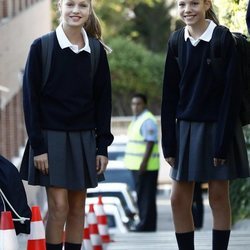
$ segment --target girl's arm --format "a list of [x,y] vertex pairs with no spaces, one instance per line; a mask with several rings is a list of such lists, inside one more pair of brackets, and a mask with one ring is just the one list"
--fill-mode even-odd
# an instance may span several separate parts
[[113,140],[113,136],[110,131],[111,115],[112,108],[111,101],[111,84],[110,71],[109,67],[106,52],[101,44],[100,57],[99,64],[97,70],[94,80],[94,90],[96,107],[95,111],[96,127],[96,133],[97,139],[96,137],[97,147],[97,155],[107,156],[107,147],[111,144]]
[[42,83],[41,84],[42,74],[41,49],[41,42],[39,38],[32,43],[26,64],[23,79],[23,105],[26,127],[31,147],[34,151],[34,155],[40,155],[47,152],[47,149],[44,142],[42,132],[40,121],[40,109],[39,102]]
[[179,98],[179,88],[180,74],[178,64],[171,47],[169,41],[168,46],[167,57],[166,57],[164,77],[163,84],[162,105],[161,110],[161,119],[162,139],[162,143],[163,153],[165,158],[171,157],[175,157],[176,149],[176,135],[175,131],[176,121],[176,111]]

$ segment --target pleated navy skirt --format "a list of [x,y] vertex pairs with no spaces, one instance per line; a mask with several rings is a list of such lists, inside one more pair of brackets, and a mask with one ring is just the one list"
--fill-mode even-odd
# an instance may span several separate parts
[[96,170],[96,140],[94,131],[67,132],[61,131],[54,131],[46,130],[44,132],[44,136],[48,149],[48,154],[49,174],[45,175],[35,168],[32,149],[29,150],[27,178],[29,184],[34,185],[38,185],[48,187],[58,187],[70,190],[85,190],[88,188],[92,188],[97,186],[98,182],[104,179],[104,175],[98,176]]
[[170,177],[177,181],[186,181],[207,182],[211,180],[232,180],[232,179],[249,177],[249,165],[244,137],[240,122],[238,122],[233,137],[232,143],[230,144],[227,159],[225,164],[220,166],[215,167],[213,164],[216,129],[216,123],[207,123],[183,121],[177,121],[177,153],[175,165],[170,172]]

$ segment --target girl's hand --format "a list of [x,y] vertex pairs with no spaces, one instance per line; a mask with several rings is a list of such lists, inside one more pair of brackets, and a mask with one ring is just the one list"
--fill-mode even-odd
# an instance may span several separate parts
[[48,175],[49,171],[48,160],[48,155],[49,154],[45,153],[40,155],[34,156],[34,166],[45,175]]
[[101,155],[97,155],[96,160],[96,166],[97,174],[102,174],[106,169],[108,162],[108,158],[105,156]]
[[226,161],[225,159],[214,158],[213,161],[214,166],[216,167],[217,166],[224,165]]
[[169,158],[165,158],[165,159],[170,166],[173,167],[174,167],[175,163],[175,158],[171,157],[167,157]]

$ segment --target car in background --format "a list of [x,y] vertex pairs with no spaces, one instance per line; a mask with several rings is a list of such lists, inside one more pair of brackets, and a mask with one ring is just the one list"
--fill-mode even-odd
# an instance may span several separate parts
[[114,161],[123,161],[125,155],[125,151],[128,139],[127,140],[127,136],[123,135],[119,135],[121,136],[115,136],[114,139],[113,143],[108,147],[108,150],[109,160]]
[[133,176],[130,170],[127,169],[124,164],[124,160],[125,152],[127,141],[127,137],[122,135],[123,136],[115,136],[114,141],[108,148],[109,163],[105,172],[105,181],[103,182],[110,183],[116,182],[125,183],[129,186],[132,191],[133,196],[136,198],[135,185]]

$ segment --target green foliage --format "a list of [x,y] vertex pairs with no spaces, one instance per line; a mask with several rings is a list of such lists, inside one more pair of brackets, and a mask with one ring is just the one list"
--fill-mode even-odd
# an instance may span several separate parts
[[[230,195],[232,210],[232,219],[233,223],[246,218],[250,218],[250,180],[249,178],[247,179],[240,179],[232,181],[230,187]],[[248,153],[249,155],[250,145],[250,125],[248,125],[243,128],[243,130],[247,148],[248,149]]]
[[113,51],[109,56],[109,62],[111,71],[113,88],[113,105],[114,115],[126,115],[131,113],[129,104],[130,102],[131,95],[136,92],[143,92],[148,96],[149,100],[153,100],[151,104],[149,105],[151,110],[159,113],[159,109],[161,98],[162,80],[164,60],[163,56],[149,51],[143,46],[123,37],[117,37],[109,40],[109,45],[112,47]]
[[153,0],[108,0],[110,1],[104,0],[97,0],[99,1],[94,1],[94,7],[96,12],[98,16],[102,22],[102,26],[104,31],[104,38],[119,34],[124,36],[128,30],[131,30],[130,24],[129,20],[130,21],[133,16],[133,10],[135,6],[141,3],[152,4]]
[[171,24],[172,18],[169,11],[173,8],[173,4],[166,4],[166,1],[159,0],[141,1],[96,1],[95,5],[97,14],[103,22],[104,38],[107,38],[118,34],[124,37],[126,37],[143,44],[149,49],[156,52],[165,51],[166,43],[170,33]]
[[233,31],[241,32],[242,33],[247,34],[247,28],[245,19],[248,0],[240,0],[242,1],[234,0],[214,0],[215,9],[221,24],[225,25],[231,29]]
[[245,140],[247,148],[250,150],[250,125],[246,125],[248,126],[244,126],[243,129]]
[[250,179],[239,179],[231,182],[230,191],[230,195],[232,210],[232,222],[234,223],[238,221],[246,218],[250,218]]
[[[152,2],[155,0],[108,0],[110,1],[102,0],[95,0],[97,1],[93,1],[95,5],[95,6],[100,7],[100,6],[104,7],[106,5],[112,5],[116,7],[117,8],[132,8],[136,5],[143,2],[143,3],[152,4]],[[162,0],[156,0],[160,2]]]
[[138,41],[147,46],[147,48],[153,51],[165,51],[166,47],[166,42],[171,32],[170,27],[171,29],[171,22],[172,18],[169,13],[172,8],[173,8],[173,4],[167,5],[164,1],[160,1],[154,0],[152,4],[141,3],[137,5],[134,9],[135,17],[131,20],[134,31],[131,31],[135,33],[134,37],[132,32],[131,37],[138,42]]

